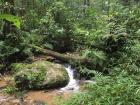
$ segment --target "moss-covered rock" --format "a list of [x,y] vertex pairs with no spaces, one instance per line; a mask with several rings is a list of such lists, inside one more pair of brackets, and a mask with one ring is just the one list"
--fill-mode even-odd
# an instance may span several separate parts
[[31,64],[26,64],[20,63],[12,64],[12,69],[13,73],[15,73],[14,79],[17,87],[20,89],[40,89],[45,88],[43,89],[54,88],[62,87],[64,86],[68,83],[69,79],[68,75],[65,69],[62,65],[52,63],[45,61],[37,61]]

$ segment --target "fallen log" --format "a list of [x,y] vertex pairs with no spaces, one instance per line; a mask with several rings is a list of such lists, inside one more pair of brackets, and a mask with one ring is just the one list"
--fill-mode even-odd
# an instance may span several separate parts
[[29,45],[30,47],[36,49],[40,51],[44,54],[49,55],[47,56],[51,56],[61,61],[66,62],[72,62],[70,61],[78,62],[82,64],[92,64],[93,62],[93,60],[92,59],[79,56],[68,55],[59,53],[51,50],[45,49],[42,48],[37,46],[31,45]]

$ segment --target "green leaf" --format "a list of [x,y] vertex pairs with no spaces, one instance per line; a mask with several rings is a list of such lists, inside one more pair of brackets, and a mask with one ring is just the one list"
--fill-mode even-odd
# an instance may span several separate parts
[[7,14],[2,14],[1,16],[0,14],[0,19],[6,19],[8,21],[13,23],[13,25],[20,29],[21,23],[21,19],[18,17],[13,15]]

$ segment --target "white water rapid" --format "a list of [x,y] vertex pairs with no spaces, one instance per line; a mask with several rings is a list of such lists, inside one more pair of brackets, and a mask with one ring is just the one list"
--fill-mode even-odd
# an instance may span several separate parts
[[69,82],[65,87],[61,88],[60,87],[60,92],[70,91],[74,92],[78,92],[80,89],[80,84],[82,84],[85,83],[83,84],[90,83],[95,84],[96,82],[92,80],[84,80],[86,79],[82,80],[79,80],[74,78],[75,73],[75,69],[74,69],[70,66],[72,65],[66,64],[64,66],[68,74],[69,78]]
[[77,80],[74,78],[74,74],[75,70],[71,67],[72,66],[67,64],[65,65],[64,65],[69,77],[69,83],[64,87],[59,90],[64,91],[75,91],[73,92],[79,91],[80,86],[79,85],[79,80]]

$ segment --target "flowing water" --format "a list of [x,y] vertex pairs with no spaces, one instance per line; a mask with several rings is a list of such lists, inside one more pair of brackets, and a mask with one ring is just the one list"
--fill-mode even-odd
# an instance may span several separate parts
[[[57,104],[56,103],[56,98],[59,99],[57,98],[64,100],[70,99],[69,98],[70,96],[76,92],[82,91],[81,90],[81,82],[82,84],[87,83],[95,83],[94,81],[88,80],[81,80],[75,79],[75,71],[77,71],[70,66],[72,65],[66,64],[64,66],[68,74],[69,78],[69,83],[64,87],[59,89],[44,91],[45,90],[35,91],[31,91],[24,94],[24,100],[22,105],[46,105],[42,103],[47,103],[47,105],[59,105]],[[3,94],[0,93],[0,105],[21,105],[20,101],[20,99],[17,99],[11,96],[12,97],[8,97]],[[6,85],[6,82],[2,80],[0,80],[0,88],[2,85],[2,87]],[[18,104],[19,102],[20,104]]]
[[67,72],[70,79],[68,84],[64,87],[60,89],[60,90],[64,92],[69,91],[76,92],[80,91],[80,85],[83,84],[90,83],[95,84],[96,82],[92,80],[83,80],[75,79],[75,75],[76,71],[75,73],[76,70],[75,69],[70,66],[72,65],[66,64],[64,66]]
[[74,75],[75,71],[76,70],[72,68],[71,65],[65,64],[67,65],[64,65],[69,77],[69,83],[66,85],[67,86],[60,89],[62,91],[75,91],[73,92],[79,91],[80,86],[79,85],[79,80],[75,79],[74,77],[75,73]]

